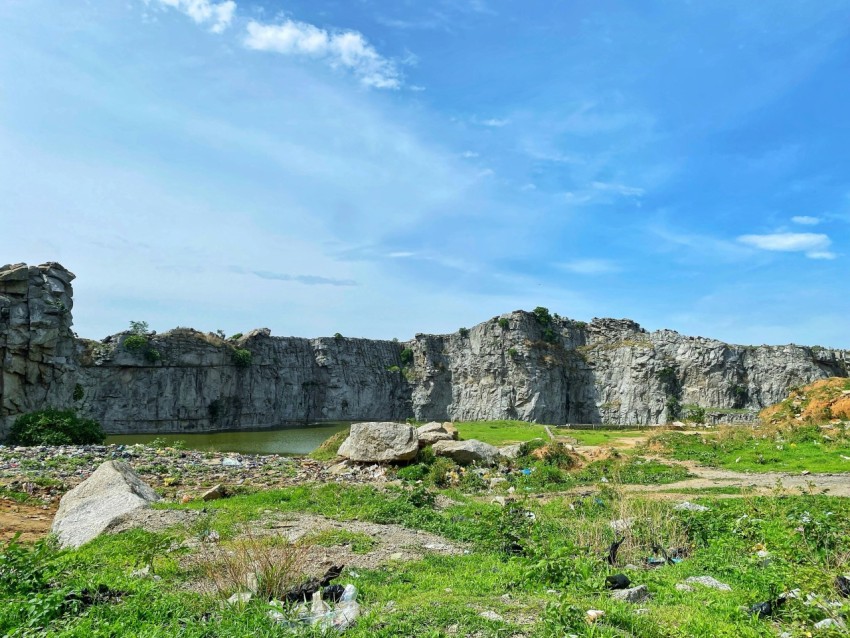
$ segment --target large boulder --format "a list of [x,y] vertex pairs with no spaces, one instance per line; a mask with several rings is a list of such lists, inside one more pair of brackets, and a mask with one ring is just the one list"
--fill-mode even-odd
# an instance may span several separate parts
[[450,458],[459,464],[464,465],[474,463],[478,463],[484,465],[492,465],[496,463],[500,454],[499,448],[475,439],[463,441],[438,441],[431,447],[436,456],[442,456]]
[[340,447],[337,454],[357,462],[384,462],[405,461],[413,459],[417,454],[419,447],[416,429],[406,424],[391,422],[366,422],[352,424],[350,434]]
[[442,423],[435,422],[431,422],[417,428],[417,434],[420,448],[436,443],[438,441],[448,441],[453,440],[457,437],[445,429]]
[[60,545],[64,547],[78,547],[93,539],[105,531],[120,518],[132,511],[147,507],[159,498],[152,488],[143,482],[127,463],[113,460],[105,462],[86,480],[63,496],[53,522],[52,530],[58,537]]

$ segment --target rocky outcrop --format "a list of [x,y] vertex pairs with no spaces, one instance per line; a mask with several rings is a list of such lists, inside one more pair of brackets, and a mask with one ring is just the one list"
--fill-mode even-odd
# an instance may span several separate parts
[[412,426],[402,423],[384,422],[352,423],[349,437],[343,442],[338,451],[339,455],[352,461],[373,463],[378,462],[391,462],[412,460],[416,455],[419,448],[417,432]]
[[76,340],[71,330],[71,312],[73,304],[71,281],[76,277],[57,263],[48,263],[37,267],[24,264],[7,265],[0,268],[0,361],[2,365],[0,376],[0,438],[19,414],[50,406],[60,408],[68,407],[72,401],[75,375],[78,368],[75,358]]
[[500,455],[500,450],[494,446],[477,440],[472,439],[464,441],[439,441],[433,444],[432,449],[435,455],[449,458],[462,465],[466,465],[474,463],[486,465],[493,465],[498,459]]
[[805,346],[738,346],[663,330],[649,333],[630,320],[594,319],[589,325],[539,311],[508,313],[452,335],[417,335],[407,343],[345,338],[272,337],[268,330],[257,330],[233,340],[181,327],[160,335],[137,330],[96,341],[76,339],[71,331],[71,273],[53,262],[35,268],[21,264],[0,268],[0,353],[4,367],[0,382],[0,437],[17,414],[45,407],[74,407],[85,416],[99,420],[108,432],[182,432],[273,427],[317,421],[403,421],[410,417],[424,421],[512,419],[550,423],[651,424],[704,413],[706,422],[751,421],[759,409],[784,399],[790,388],[831,376],[849,376],[850,352]]
[[63,496],[53,522],[52,532],[57,535],[61,547],[78,547],[95,538],[108,529],[125,515],[136,510],[148,507],[159,498],[152,488],[143,482],[127,463],[120,461],[106,461],[85,481]]

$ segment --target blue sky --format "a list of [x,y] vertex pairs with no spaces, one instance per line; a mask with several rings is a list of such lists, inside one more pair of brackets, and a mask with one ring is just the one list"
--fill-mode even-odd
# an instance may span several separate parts
[[4,0],[0,10],[0,262],[59,261],[76,273],[75,330],[96,339],[143,319],[160,332],[178,325],[232,333],[266,325],[277,335],[409,338],[416,332],[449,332],[511,310],[542,305],[571,318],[629,317],[650,329],[666,328],[741,343],[798,343],[850,347],[847,260],[850,223],[850,6],[846,1],[500,1],[496,0],[374,1],[127,0],[62,3],[45,0]]

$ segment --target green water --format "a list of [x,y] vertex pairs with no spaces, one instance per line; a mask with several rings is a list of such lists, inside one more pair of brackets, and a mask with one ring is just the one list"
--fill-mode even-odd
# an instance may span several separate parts
[[349,422],[335,422],[303,426],[289,427],[273,430],[200,433],[113,435],[107,437],[106,443],[129,445],[140,443],[150,443],[155,440],[165,441],[165,445],[172,445],[178,441],[183,443],[187,449],[222,452],[234,452],[248,454],[269,454],[302,455],[312,452],[329,437],[349,426]]

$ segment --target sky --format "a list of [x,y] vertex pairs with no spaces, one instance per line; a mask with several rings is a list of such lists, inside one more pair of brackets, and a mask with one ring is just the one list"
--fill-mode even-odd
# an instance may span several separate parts
[[632,318],[649,330],[665,328],[747,345],[792,343],[850,348],[850,151],[850,5],[844,0],[640,0],[343,0],[88,0],[0,0],[0,263],[57,261],[76,274],[74,328],[81,337],[101,338],[142,320],[160,332],[180,325],[231,334],[268,326],[274,335],[410,338],[416,333],[451,333],[509,311],[544,306],[570,319]]

